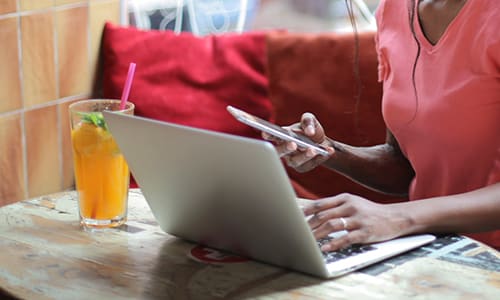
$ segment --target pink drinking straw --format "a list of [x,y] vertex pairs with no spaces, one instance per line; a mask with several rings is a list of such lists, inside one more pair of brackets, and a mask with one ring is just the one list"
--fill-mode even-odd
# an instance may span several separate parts
[[121,110],[125,109],[126,101],[127,103],[128,99],[133,79],[135,71],[136,65],[135,63],[130,63],[126,80],[124,88],[122,93],[120,105],[120,110]]

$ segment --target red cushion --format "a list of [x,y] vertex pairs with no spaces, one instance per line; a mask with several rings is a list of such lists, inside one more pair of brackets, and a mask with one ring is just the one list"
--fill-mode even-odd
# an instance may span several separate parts
[[102,45],[103,69],[102,93],[105,98],[120,99],[130,62],[137,64],[129,100],[136,105],[135,115],[211,130],[251,137],[260,138],[259,132],[236,121],[226,110],[226,105],[233,105],[270,121],[272,105],[268,97],[268,83],[265,70],[266,48],[265,33],[255,32],[240,34],[229,34],[200,37],[187,33],[177,35],[170,31],[142,30],[131,27],[120,27],[107,22],[104,29]]
[[171,31],[145,31],[130,27],[120,27],[107,22],[104,29],[103,42],[103,97],[120,99],[130,62],[135,62],[137,66],[129,98],[136,106],[135,114],[146,117],[212,130],[254,137],[261,136],[258,132],[236,121],[226,110],[226,106],[230,104],[269,120],[271,116],[271,104],[268,98],[267,78],[265,71],[265,34],[260,32],[197,37],[189,33],[175,34]]

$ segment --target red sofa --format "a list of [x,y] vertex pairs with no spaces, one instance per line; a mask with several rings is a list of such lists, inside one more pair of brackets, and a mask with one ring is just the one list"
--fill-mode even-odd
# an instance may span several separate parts
[[[371,145],[383,142],[385,137],[385,126],[382,118],[380,105],[382,88],[377,79],[377,61],[373,32],[358,34],[359,52],[356,56],[355,39],[354,34],[302,34],[274,31],[201,37],[196,37],[188,33],[177,35],[171,32],[159,31],[144,31],[133,28],[120,27],[109,23],[105,26],[102,44],[102,76],[98,81],[96,95],[108,98],[120,98],[129,63],[134,62],[138,65],[129,99],[136,104],[136,114],[166,121],[255,138],[260,138],[260,133],[234,120],[225,110],[226,105],[230,104],[281,125],[287,125],[300,119],[302,113],[308,111],[314,113],[323,124],[329,137],[354,145]],[[371,191],[332,171],[320,168],[307,173],[299,173],[287,168],[290,178],[298,196],[312,199],[347,192],[358,194],[379,201],[392,201],[390,197]]]

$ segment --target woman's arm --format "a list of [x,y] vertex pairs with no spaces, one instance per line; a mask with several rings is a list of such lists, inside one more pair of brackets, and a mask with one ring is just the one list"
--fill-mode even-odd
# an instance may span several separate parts
[[407,196],[410,183],[415,174],[409,162],[402,153],[398,144],[392,133],[388,130],[385,144],[368,147],[356,147],[347,145],[327,138],[328,143],[335,149],[334,154],[323,165],[342,174],[355,181],[367,187],[384,193],[402,196]]
[[315,153],[310,149],[298,149],[296,144],[280,140],[263,133],[264,138],[275,142],[277,151],[284,157],[287,164],[300,172],[307,172],[321,165],[325,166],[371,189],[384,193],[405,197],[408,193],[409,185],[414,175],[414,171],[407,159],[402,153],[398,143],[391,132],[387,131],[385,144],[369,147],[355,147],[335,141],[327,137],[322,126],[312,113],[304,113],[299,123],[291,125],[288,129],[307,136],[328,149],[331,154],[326,158]]
[[469,192],[460,194],[392,204],[379,204],[351,194],[343,194],[318,200],[304,208],[304,214],[313,216],[308,221],[317,239],[325,237],[330,233],[346,229],[349,234],[333,240],[322,248],[325,252],[342,248],[353,244],[378,242],[409,234],[426,233],[451,233],[482,232],[500,229],[500,182],[492,185]]
[[477,232],[494,230],[500,228],[500,182],[492,185],[469,192],[460,194],[432,198],[404,203],[404,205],[394,204],[394,209],[407,212],[409,220],[409,225],[406,229],[407,233],[432,232],[440,233],[453,232]]

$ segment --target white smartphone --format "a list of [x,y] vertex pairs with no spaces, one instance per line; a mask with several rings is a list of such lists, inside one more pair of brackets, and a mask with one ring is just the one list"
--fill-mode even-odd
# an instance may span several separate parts
[[329,152],[321,145],[314,142],[307,137],[293,132],[285,129],[277,125],[241,110],[231,106],[227,106],[227,110],[239,121],[249,126],[259,130],[286,141],[291,141],[296,143],[299,148],[312,148],[319,154],[324,156],[328,156]]

